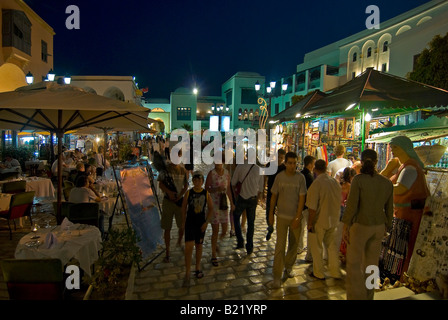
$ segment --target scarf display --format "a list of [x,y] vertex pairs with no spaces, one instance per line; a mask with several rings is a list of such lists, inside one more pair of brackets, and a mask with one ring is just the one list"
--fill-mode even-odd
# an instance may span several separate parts
[[398,280],[401,276],[403,264],[407,254],[409,237],[412,224],[405,220],[393,217],[393,224],[389,235],[383,240],[379,266],[383,277],[387,277],[390,279]]

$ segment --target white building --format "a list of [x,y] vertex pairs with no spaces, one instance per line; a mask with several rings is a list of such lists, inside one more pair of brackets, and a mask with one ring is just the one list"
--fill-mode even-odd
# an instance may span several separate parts
[[290,100],[293,95],[306,95],[309,91],[319,90],[327,92],[349,81],[363,72],[369,67],[383,72],[387,72],[404,78],[413,70],[416,59],[421,52],[436,35],[444,36],[448,31],[448,0],[433,0],[386,21],[380,23],[380,29],[365,29],[355,34],[305,54],[303,63],[299,64],[295,74],[280,80],[289,84],[288,90],[282,96],[280,92],[272,100],[272,115],[277,114],[291,105]]
[[142,95],[135,82],[132,76],[87,76],[78,75],[74,76],[71,76],[71,85],[84,89],[85,91],[94,93],[106,97],[128,102],[134,103],[138,105],[142,105],[141,100]]

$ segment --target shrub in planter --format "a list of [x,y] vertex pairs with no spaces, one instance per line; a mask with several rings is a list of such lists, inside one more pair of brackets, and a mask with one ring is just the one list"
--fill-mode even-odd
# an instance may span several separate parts
[[103,247],[102,252],[95,266],[96,271],[92,277],[91,282],[94,291],[92,295],[92,299],[106,299],[111,300],[120,299],[124,299],[130,270],[133,263],[138,263],[142,261],[142,256],[140,248],[135,244],[139,241],[133,228],[126,228],[121,230],[112,228],[109,232],[107,241],[103,241]]

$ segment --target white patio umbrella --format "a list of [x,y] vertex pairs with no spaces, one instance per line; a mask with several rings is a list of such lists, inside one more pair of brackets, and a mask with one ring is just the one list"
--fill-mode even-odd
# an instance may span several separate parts
[[93,126],[116,128],[121,127],[138,129],[148,129],[148,124],[155,121],[148,118],[149,109],[132,103],[120,101],[97,95],[69,85],[62,85],[52,82],[43,82],[19,88],[14,91],[0,93],[0,127],[19,131],[36,129],[51,132],[55,132],[58,138],[58,180],[57,195],[58,209],[56,214],[58,222],[60,222],[62,185],[62,164],[61,159],[63,134],[68,131]]

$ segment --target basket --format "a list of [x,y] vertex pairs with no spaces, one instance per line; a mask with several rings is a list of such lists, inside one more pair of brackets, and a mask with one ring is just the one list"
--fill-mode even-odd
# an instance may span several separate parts
[[414,149],[421,160],[425,166],[432,165],[433,165],[439,162],[445,152],[447,147],[439,144],[429,145],[424,144],[424,145],[416,147]]

